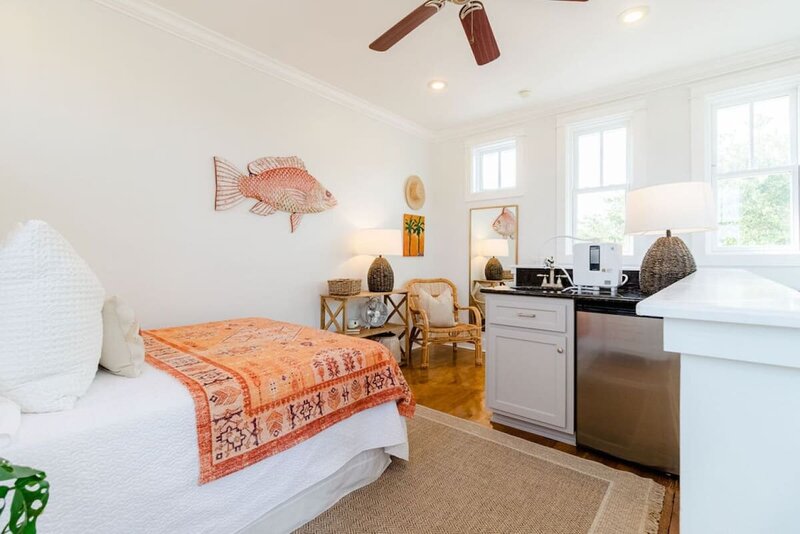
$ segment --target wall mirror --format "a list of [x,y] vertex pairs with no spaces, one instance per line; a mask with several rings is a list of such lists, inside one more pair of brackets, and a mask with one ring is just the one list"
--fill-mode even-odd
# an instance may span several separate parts
[[[485,316],[484,295],[479,292],[482,287],[491,287],[510,284],[510,280],[503,276],[503,272],[507,274],[518,261],[519,226],[518,221],[519,211],[517,205],[503,205],[488,207],[474,208],[470,209],[469,254],[469,280],[470,304],[478,307]],[[491,265],[487,274],[487,265],[491,260]],[[503,266],[498,269],[497,261]]]

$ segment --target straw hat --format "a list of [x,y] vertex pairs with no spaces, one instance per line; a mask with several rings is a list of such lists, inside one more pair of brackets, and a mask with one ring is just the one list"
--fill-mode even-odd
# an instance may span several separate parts
[[405,195],[408,206],[412,209],[418,210],[423,207],[426,198],[424,184],[419,176],[413,175],[407,179],[405,187]]

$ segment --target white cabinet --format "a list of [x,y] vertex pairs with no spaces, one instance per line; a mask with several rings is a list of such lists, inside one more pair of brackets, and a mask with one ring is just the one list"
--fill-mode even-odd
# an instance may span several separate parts
[[570,443],[574,443],[574,307],[571,299],[562,299],[488,294],[487,300],[486,403],[493,413],[493,421]]

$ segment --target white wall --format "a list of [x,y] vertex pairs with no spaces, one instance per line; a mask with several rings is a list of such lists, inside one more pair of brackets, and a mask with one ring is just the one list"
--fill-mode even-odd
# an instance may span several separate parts
[[[147,328],[254,315],[315,325],[319,319],[319,293],[327,279],[339,276],[364,276],[372,258],[352,256],[347,243],[355,228],[401,226],[404,210],[403,183],[409,174],[418,174],[432,183],[431,145],[425,141],[92,2],[81,0],[51,2],[3,1],[0,7],[0,234],[20,219],[43,218],[65,235],[96,272],[109,292],[129,299]],[[339,199],[339,206],[322,214],[305,216],[295,235],[289,232],[288,214],[280,213],[264,218],[249,213],[250,200],[227,212],[214,212],[213,155],[223,156],[241,167],[260,156],[296,154],[303,158],[309,170]],[[440,192],[434,187],[422,212],[428,217],[428,255],[424,258],[391,258],[398,282],[435,273],[437,246],[445,234],[437,211],[432,208]]]
[[[520,263],[540,265],[545,257],[556,253],[556,242],[544,243],[559,233],[559,219],[564,212],[558,201],[558,190],[563,186],[558,179],[557,115],[553,114],[530,119],[496,132],[496,138],[506,137],[511,131],[521,133],[524,153],[518,176],[524,186],[522,196],[490,201],[465,202],[468,169],[465,148],[474,138],[486,139],[492,135],[491,130],[445,141],[437,144],[435,160],[437,178],[437,195],[450,197],[455,201],[441,206],[447,212],[440,215],[446,222],[446,233],[453,238],[444,244],[447,250],[443,257],[445,272],[450,272],[459,285],[462,301],[466,295],[467,279],[468,212],[470,208],[507,203],[520,205]],[[644,170],[633,177],[633,187],[639,187],[692,179],[692,147],[691,88],[686,85],[654,91],[631,99],[631,103],[644,101],[645,113],[642,137],[635,142],[644,144]],[[790,286],[800,288],[800,267],[770,267],[765,266],[747,266],[752,270]],[[642,237],[636,240],[637,252],[640,258],[655,238]],[[689,235],[686,242],[693,247],[693,241]]]

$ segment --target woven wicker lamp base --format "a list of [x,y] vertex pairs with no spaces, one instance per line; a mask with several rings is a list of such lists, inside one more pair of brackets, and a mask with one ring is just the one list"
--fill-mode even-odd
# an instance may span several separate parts
[[496,257],[492,257],[486,264],[484,272],[486,280],[498,281],[503,279],[503,268],[501,263]]
[[679,237],[674,237],[668,232],[667,236],[658,239],[647,252],[642,262],[640,274],[640,289],[645,294],[653,294],[684,278],[697,270],[695,261],[687,245]]
[[368,289],[372,292],[391,292],[394,288],[394,273],[388,261],[382,256],[378,256],[371,265],[368,272]]

